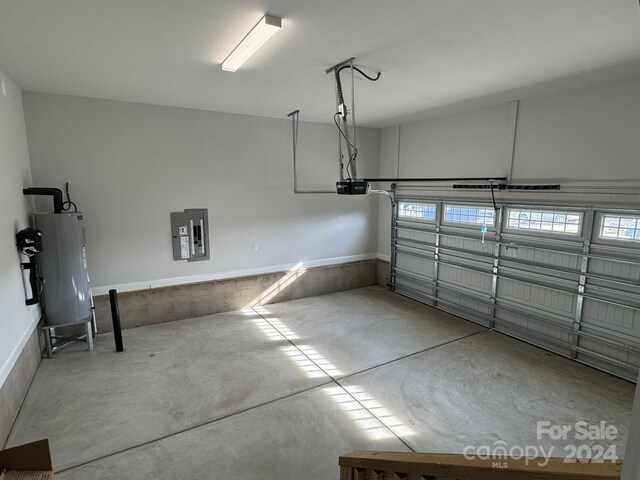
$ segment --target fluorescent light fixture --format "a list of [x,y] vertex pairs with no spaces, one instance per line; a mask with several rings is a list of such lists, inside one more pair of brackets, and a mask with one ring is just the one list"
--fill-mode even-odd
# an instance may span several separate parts
[[222,69],[226,71],[234,72],[246,61],[281,28],[281,18],[267,14],[263,17],[234,49],[222,63]]

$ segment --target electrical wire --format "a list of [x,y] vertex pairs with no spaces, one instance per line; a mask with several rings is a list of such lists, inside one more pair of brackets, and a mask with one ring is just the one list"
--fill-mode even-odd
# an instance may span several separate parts
[[338,73],[344,69],[347,68],[352,68],[358,72],[366,78],[371,81],[377,81],[381,76],[381,72],[376,72],[376,76],[375,78],[368,75],[360,69],[358,67],[349,65],[344,65],[337,70]]
[[[370,76],[354,65],[352,60],[348,63],[339,68],[334,69],[335,82],[336,86],[336,100],[338,112],[334,116],[334,121],[339,132],[339,138],[338,147],[339,153],[340,173],[341,181],[343,176],[343,167],[346,172],[349,181],[357,179],[356,163],[358,151],[356,144],[355,105],[355,95],[354,70],[358,72],[370,81],[376,81],[381,77],[381,72],[377,72],[375,77]],[[343,91],[341,83],[340,72],[346,68],[350,69],[351,73],[351,104],[352,128],[353,142],[350,141],[348,135],[347,110],[344,99]],[[340,135],[344,138],[346,145],[349,158],[345,168],[342,162],[343,156],[342,156]],[[344,125],[344,131],[340,125],[341,121]],[[341,117],[339,122],[337,117]],[[344,111],[340,112],[341,108]]]
[[494,183],[492,182],[490,182],[490,187],[491,195],[494,211],[498,212],[501,208],[501,206],[497,206],[494,191]]
[[62,210],[65,211],[69,211],[71,208],[72,205],[74,209],[74,213],[77,213],[78,211],[77,205],[72,201],[71,202],[69,191],[69,182],[66,182],[65,189],[65,194],[67,199],[66,201],[62,203]]
[[[334,120],[341,134],[345,139],[349,160],[346,167],[347,174],[350,180],[356,178],[355,165],[355,161],[357,154],[355,150],[355,144],[350,141],[348,137],[347,109],[344,98],[341,81],[340,70],[338,69],[334,71],[335,77],[337,96],[337,106],[338,110],[337,115],[342,119],[340,120],[344,125],[344,129],[343,131],[336,120],[336,115],[334,115]],[[341,152],[340,151],[341,173],[343,168]],[[342,106],[343,111],[339,112]],[[339,138],[339,148],[341,142]],[[353,74],[352,76],[352,84],[353,82]]]
[[[355,172],[355,162],[357,155],[357,149],[354,145],[353,147],[354,151],[352,156],[348,162],[346,168],[350,178],[357,179],[357,176]],[[349,169],[351,169],[351,171],[349,174]]]
[[368,193],[378,194],[382,194],[388,197],[391,203],[391,207],[392,209],[395,207],[396,201],[392,191],[382,190],[377,190],[373,189]]
[[349,141],[347,137],[341,127],[337,119],[340,115],[340,112],[336,112],[333,118],[336,126],[338,130],[341,135],[345,140],[352,148],[353,152],[346,166],[346,170],[347,174],[349,180],[353,180],[352,173],[350,172],[350,168],[352,164],[356,159],[358,151],[357,147]]

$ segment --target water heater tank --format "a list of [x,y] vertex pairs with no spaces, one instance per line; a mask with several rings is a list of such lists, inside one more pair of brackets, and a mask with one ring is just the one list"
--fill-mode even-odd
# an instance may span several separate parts
[[92,315],[91,306],[91,293],[86,260],[84,227],[81,213],[38,213],[34,215],[36,227],[42,232],[43,251],[39,254],[40,274],[43,279],[43,285],[44,307],[47,323],[51,325],[62,325],[89,321]]

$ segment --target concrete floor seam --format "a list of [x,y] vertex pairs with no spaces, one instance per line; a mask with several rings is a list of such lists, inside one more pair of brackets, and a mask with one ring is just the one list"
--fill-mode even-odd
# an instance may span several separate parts
[[92,463],[129,451],[155,443],[174,436],[178,435],[228,419],[233,417],[289,398],[329,385],[335,382],[329,381],[274,399],[238,411],[215,419],[210,421],[203,422],[151,440],[101,456],[73,466],[55,471],[56,474],[61,473],[85,466]]
[[294,342],[283,335],[283,333],[266,318],[252,307],[251,309],[270,325],[306,358],[311,362],[329,378],[338,387],[347,395],[373,418],[375,419],[388,431],[411,451],[415,453],[417,451],[401,437],[398,435],[388,426],[374,413],[353,395],[349,392],[332,376],[320,365],[303,352]]
[[465,335],[455,339],[417,351],[377,365],[343,376],[339,380],[341,381],[363,373],[364,373],[410,358],[435,349],[449,345],[476,335],[489,333],[492,330],[484,330]]

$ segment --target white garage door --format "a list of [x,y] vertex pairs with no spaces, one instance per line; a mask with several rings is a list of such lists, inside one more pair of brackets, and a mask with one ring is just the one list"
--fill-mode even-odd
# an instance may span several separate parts
[[635,382],[640,365],[640,212],[610,209],[598,210],[566,206],[504,205],[496,212],[492,205],[452,200],[440,201],[423,198],[399,198],[393,215],[391,269],[391,288],[397,292],[630,380]]

